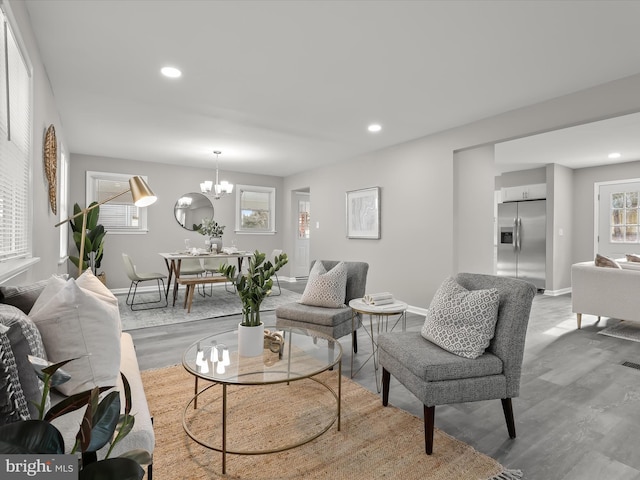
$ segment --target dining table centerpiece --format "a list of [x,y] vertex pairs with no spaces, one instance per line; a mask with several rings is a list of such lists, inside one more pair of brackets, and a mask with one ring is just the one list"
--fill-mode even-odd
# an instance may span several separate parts
[[222,249],[222,237],[225,227],[225,226],[219,224],[212,218],[204,218],[197,229],[198,233],[208,237],[208,241],[209,245],[208,250],[214,252],[220,252]]
[[247,273],[237,272],[235,265],[227,264],[220,266],[218,271],[228,279],[235,287],[242,304],[242,319],[238,331],[239,356],[258,356],[262,354],[264,347],[264,326],[260,319],[260,307],[263,301],[271,292],[273,281],[272,276],[289,261],[286,252],[276,256],[272,262],[266,259],[266,254],[256,250],[250,258]]

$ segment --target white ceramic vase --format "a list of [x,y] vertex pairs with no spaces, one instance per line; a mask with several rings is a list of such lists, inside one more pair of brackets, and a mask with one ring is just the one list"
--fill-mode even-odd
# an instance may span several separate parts
[[263,354],[264,346],[264,324],[261,322],[259,326],[244,326],[239,323],[238,330],[238,350],[240,356],[249,357],[259,356]]

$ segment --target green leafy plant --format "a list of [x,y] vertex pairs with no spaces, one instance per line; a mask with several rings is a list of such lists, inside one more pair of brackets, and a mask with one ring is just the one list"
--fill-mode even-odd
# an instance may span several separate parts
[[263,300],[270,294],[273,283],[272,276],[289,261],[286,253],[276,256],[273,264],[266,259],[266,254],[256,250],[250,260],[247,274],[237,273],[235,265],[221,265],[218,271],[234,284],[243,305],[242,314],[243,312],[242,326],[260,326],[260,306]]
[[[90,267],[95,276],[97,274],[97,269],[100,267],[103,256],[104,241],[106,233],[104,226],[98,224],[100,206],[88,211],[87,216],[85,244],[83,256],[82,271]],[[80,250],[82,231],[82,214],[75,221],[71,220],[69,223],[73,233],[73,238],[79,253]],[[80,259],[76,256],[69,256],[70,259],[78,268]],[[74,216],[82,211],[81,207],[76,203],[74,205]],[[98,202],[92,202],[90,207],[96,204]]]
[[[109,458],[114,446],[130,432],[135,422],[134,416],[130,414],[131,408],[131,392],[129,384],[125,376],[121,373],[124,389],[125,404],[124,413],[120,414],[121,408],[120,394],[116,391],[108,393],[101,401],[99,397],[101,393],[114,387],[99,387],[67,397],[44,413],[46,398],[51,387],[66,382],[71,377],[60,368],[74,359],[52,364],[45,360],[30,356],[29,359],[39,377],[44,383],[42,400],[37,406],[41,417],[37,420],[27,420],[11,423],[0,427],[0,454],[65,454],[65,447],[63,437],[56,427],[50,423],[53,419],[87,406],[71,453],[82,452],[82,469],[79,475],[79,480],[141,480],[144,476],[144,471],[139,465],[151,463],[151,455],[143,449],[130,451],[119,457]],[[97,461],[96,452],[110,442],[110,446],[104,460]]]
[[219,225],[214,219],[210,218],[203,219],[201,224],[197,226],[196,230],[201,234],[205,236],[214,237],[222,237],[225,227],[226,226]]

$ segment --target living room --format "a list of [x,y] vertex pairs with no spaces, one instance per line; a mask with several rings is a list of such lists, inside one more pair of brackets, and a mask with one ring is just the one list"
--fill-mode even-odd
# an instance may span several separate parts
[[[629,66],[608,75],[596,74],[579,84],[564,86],[564,94],[531,97],[528,102],[513,108],[497,106],[492,114],[474,118],[371,150],[287,175],[276,175],[239,171],[221,154],[221,177],[235,184],[275,187],[277,233],[267,236],[249,236],[234,233],[235,201],[233,197],[214,201],[216,219],[228,227],[223,240],[247,248],[269,252],[278,247],[293,255],[296,224],[292,195],[299,191],[310,192],[312,207],[310,258],[339,258],[370,263],[367,291],[392,291],[416,312],[423,312],[445,277],[460,271],[491,273],[494,268],[494,194],[496,186],[494,145],[500,142],[640,111],[640,63],[622,47],[618,58]],[[56,96],[37,42],[37,29],[31,22],[39,2],[2,1],[31,63],[33,84],[32,201],[31,243],[33,260],[9,267],[2,277],[14,283],[26,283],[73,271],[70,263],[60,256],[60,242],[56,225],[62,217],[51,212],[42,155],[45,128],[55,124],[60,148],[69,160],[68,214],[73,203],[86,204],[86,170],[146,176],[159,201],[148,209],[148,233],[144,235],[107,235],[106,253],[102,268],[107,273],[107,286],[112,290],[127,289],[129,284],[122,265],[121,253],[130,253],[145,271],[164,268],[158,252],[180,250],[186,237],[204,246],[204,238],[196,233],[185,233],[172,216],[174,203],[183,193],[198,191],[200,182],[213,176],[215,161],[209,151],[206,165],[197,166],[140,160],[134,154],[119,156],[73,151],[71,126],[60,114],[59,104],[66,99]],[[547,291],[563,293],[570,289],[570,265],[593,258],[593,183],[603,181],[640,177],[640,159],[627,159],[625,164],[571,170],[559,165],[544,166],[549,201],[553,206],[550,241],[553,255],[549,258]],[[345,192],[373,186],[381,187],[381,239],[361,240],[345,238]],[[295,280],[291,263],[280,272],[283,279]],[[88,104],[86,122],[100,118]],[[471,78],[482,66],[475,65],[468,74]],[[96,136],[100,131],[99,119],[95,122]],[[626,28],[623,35],[631,35],[632,28]],[[424,116],[439,114],[425,110]],[[562,237],[555,226],[564,228]]]

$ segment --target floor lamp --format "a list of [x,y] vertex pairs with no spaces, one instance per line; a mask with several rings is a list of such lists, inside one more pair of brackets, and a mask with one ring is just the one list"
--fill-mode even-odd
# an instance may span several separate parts
[[112,196],[100,202],[94,204],[82,210],[76,214],[55,225],[57,227],[73,220],[81,215],[83,216],[81,239],[78,261],[78,277],[82,274],[84,259],[84,251],[86,232],[87,215],[89,211],[129,192],[132,194],[134,204],[138,207],[146,207],[154,203],[158,199],[143,178],[139,176],[134,176],[129,179],[130,188],[122,192]]

